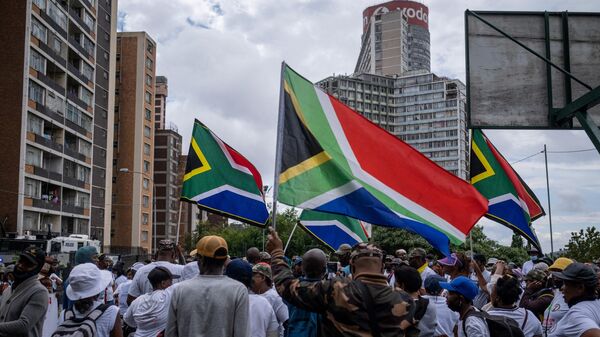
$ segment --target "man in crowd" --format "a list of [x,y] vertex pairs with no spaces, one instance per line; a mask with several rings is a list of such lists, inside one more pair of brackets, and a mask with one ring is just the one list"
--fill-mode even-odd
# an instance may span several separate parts
[[256,247],[252,247],[248,249],[246,253],[246,260],[252,265],[256,264],[256,263],[260,262],[260,250]]
[[335,254],[337,257],[341,267],[341,275],[344,276],[350,276],[351,274],[349,263],[352,247],[348,244],[341,244]]
[[479,288],[479,291],[472,304],[477,308],[481,310],[483,306],[487,304],[490,299],[490,295],[487,289],[487,284],[491,279],[491,273],[485,269],[486,259],[484,255],[480,254],[474,254],[471,263],[472,272],[471,275],[471,279],[476,282]]
[[[275,337],[279,336],[279,325],[271,304],[265,297],[249,292],[249,311],[250,337]],[[225,275],[235,280],[240,282],[250,290],[253,277],[252,265],[241,259],[234,259],[226,267]]]
[[[318,313],[308,311],[288,303],[289,313],[288,330],[287,337],[317,337],[319,333],[319,325],[320,317]],[[316,248],[308,251],[303,255],[302,274],[305,275],[300,277],[300,281],[314,282],[318,282],[322,280],[326,272],[327,256],[322,250]]]
[[[543,331],[545,336],[551,335],[556,328],[557,324],[564,316],[568,310],[568,306],[564,299],[564,296],[561,290],[563,285],[563,281],[551,275],[549,280],[550,286],[553,289],[554,297],[550,305],[546,308],[542,322]],[[557,259],[549,268],[549,272],[561,272],[569,265],[574,262],[570,259],[562,257]]]
[[158,248],[156,261],[148,264],[138,270],[135,275],[131,284],[127,301],[129,306],[133,300],[143,294],[152,292],[153,288],[148,279],[148,275],[155,267],[160,266],[167,268],[175,278],[179,278],[182,274],[184,266],[173,263],[178,256],[175,244],[170,240],[161,240],[158,244]]
[[459,321],[457,325],[458,337],[489,337],[490,335],[487,323],[482,317],[478,317],[471,313],[479,311],[472,304],[473,299],[478,295],[478,287],[468,277],[462,276],[458,276],[450,282],[440,282],[439,285],[448,291],[447,298],[447,304],[449,309],[459,314]]
[[[92,246],[86,246],[78,249],[75,255],[75,266],[85,263],[92,263],[97,265],[98,261],[98,252],[96,248]],[[62,304],[63,309],[72,309],[72,303],[67,296],[65,291],[63,291],[63,306]],[[63,289],[66,290],[70,282],[68,278],[63,283]]]
[[395,270],[396,287],[401,289],[409,294],[415,302],[415,312],[413,322],[413,326],[408,329],[413,331],[409,335],[416,335],[426,337],[434,336],[438,323],[436,306],[430,303],[429,299],[425,298],[420,295],[420,291],[423,286],[419,271],[413,267],[404,265]]
[[14,273],[15,280],[11,288],[7,288],[3,293],[0,302],[0,336],[17,336],[40,337],[42,334],[42,330],[48,304],[48,291],[38,280],[38,275],[42,268],[45,262],[45,253],[42,249],[32,246],[22,252],[15,266]]
[[114,286],[115,288],[114,276],[110,270],[112,264],[112,260],[106,254],[102,254],[98,256],[98,260],[97,265],[101,272],[106,274],[110,274],[110,277],[113,279],[109,285],[105,290],[101,297],[105,304],[113,305],[115,303],[114,294]]
[[295,279],[290,268],[284,261],[283,243],[274,229],[270,228],[268,239],[267,250],[272,254],[272,266],[277,290],[287,302],[306,310],[323,313],[322,318],[321,330],[324,336],[379,335],[383,337],[402,335],[404,330],[412,324],[414,309],[413,302],[409,295],[404,292],[391,290],[383,273],[383,254],[379,249],[365,244],[356,245],[351,254],[350,263],[353,278],[339,277],[328,280],[311,282]]
[[200,275],[194,278],[181,283],[174,289],[169,309],[166,337],[249,337],[249,307],[248,292],[246,286],[222,274],[228,255],[228,248],[227,243],[221,236],[205,236],[198,242],[196,247],[199,258]]
[[420,274],[422,281],[423,281],[430,276],[434,275],[435,273],[428,265],[426,258],[426,251],[421,248],[414,248],[410,252],[408,261],[410,266],[416,269]]
[[533,247],[528,250],[528,252],[530,259],[524,263],[521,269],[521,271],[523,275],[527,275],[528,272],[533,269],[534,265],[537,263],[539,259],[542,254],[534,247]]
[[427,278],[424,283],[426,293],[423,297],[429,299],[429,305],[435,305],[437,317],[437,325],[435,330],[433,336],[454,336],[453,331],[459,320],[459,314],[449,309],[445,297],[441,296],[443,290],[439,284],[440,282],[444,282],[447,280],[439,275],[434,275]]
[[126,272],[126,276],[127,280],[121,283],[117,288],[114,293],[115,299],[119,308],[120,315],[123,316],[126,312],[128,308],[127,299],[130,286],[131,286],[132,280],[136,273],[140,268],[144,266],[144,264],[140,262],[135,262]]
[[395,257],[401,259],[403,261],[407,261],[407,253],[405,249],[397,249],[395,253]]
[[281,297],[273,287],[273,281],[271,266],[263,261],[253,266],[253,273],[252,292],[264,296],[270,303],[276,315],[279,326],[280,335],[283,336],[283,333],[287,326],[287,322],[289,318],[289,314],[287,306],[283,302]]
[[556,329],[550,336],[555,337],[579,336],[584,337],[600,336],[600,300],[597,299],[595,293],[598,280],[597,274],[588,266],[582,263],[575,262],[570,264],[561,272],[552,272],[553,277],[560,279],[564,282],[562,290],[565,300],[569,307],[569,311],[564,316],[557,324]]
[[532,311],[538,319],[543,320],[543,314],[554,298],[554,293],[551,288],[547,287],[547,274],[541,270],[533,268],[525,277],[526,287],[520,302],[519,306]]

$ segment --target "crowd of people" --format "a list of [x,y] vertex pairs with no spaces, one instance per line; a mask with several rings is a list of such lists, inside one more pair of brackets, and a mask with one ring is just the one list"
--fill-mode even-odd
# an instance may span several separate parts
[[[469,252],[456,252],[440,260],[420,247],[407,251],[401,248],[389,255],[373,244],[342,245],[331,257],[319,249],[311,249],[300,256],[286,257],[283,244],[276,231],[271,229],[264,253],[254,247],[249,249],[244,257],[230,257],[227,241],[218,236],[206,236],[200,239],[186,264],[177,263],[178,249],[170,239],[160,241],[153,261],[137,262],[126,268],[122,265],[112,266],[112,260],[92,247],[81,247],[75,255],[75,265],[68,275],[57,276],[55,261],[38,248],[31,247],[24,251],[14,265],[3,269],[0,306],[0,336],[60,337],[75,336],[100,337],[171,337],[230,336],[234,337],[399,336],[451,336],[462,337],[513,336],[600,337],[600,261],[575,261],[564,256],[553,260],[533,249],[529,252],[531,259],[522,266],[497,258]],[[54,300],[61,298],[60,310],[50,310]]]

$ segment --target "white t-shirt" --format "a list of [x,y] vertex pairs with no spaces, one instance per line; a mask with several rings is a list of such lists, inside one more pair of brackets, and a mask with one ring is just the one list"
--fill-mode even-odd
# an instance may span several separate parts
[[129,289],[132,283],[132,280],[126,280],[126,281],[120,284],[115,292],[115,295],[117,295],[119,304],[119,311],[122,317],[126,312],[128,308],[127,301],[127,300]]
[[[148,275],[155,267],[160,266],[166,267],[174,275],[182,276],[183,266],[175,264],[165,261],[156,261],[142,267],[137,271],[132,281],[129,291],[129,295],[134,297],[138,297],[143,294],[149,293],[153,291],[152,285],[148,279]],[[179,279],[173,279],[173,283],[179,282]]]
[[[97,332],[96,337],[110,337],[111,332],[115,327],[116,318],[119,313],[119,308],[114,305],[110,305],[104,312],[95,322],[96,324],[96,330]],[[89,311],[85,313],[79,313],[74,307],[73,310],[76,318],[83,318],[93,310],[104,303],[100,301],[96,301],[95,303]],[[65,311],[64,309],[60,316],[59,320],[59,324],[62,324],[64,321]],[[121,329],[121,327],[116,327],[116,328]]]
[[545,334],[550,335],[555,331],[558,322],[562,319],[569,309],[567,304],[564,299],[564,295],[562,293],[559,289],[555,289],[554,293],[554,297],[551,303],[544,313],[544,319],[542,323],[542,327]]
[[424,315],[419,322],[417,328],[420,330],[419,337],[432,337],[437,336],[435,333],[438,324],[437,311],[435,304],[434,305],[430,299],[427,306],[426,311]]
[[459,320],[457,324],[458,326],[458,337],[490,337],[489,331],[486,320],[483,318],[472,316],[468,316],[465,322],[466,336],[463,327],[463,321]]
[[164,290],[156,290],[150,293],[143,294],[134,300],[129,307],[123,319],[129,326],[136,327],[135,337],[156,337],[161,331],[165,330],[167,325],[169,308],[172,292],[176,286],[172,286]]
[[102,273],[106,274],[110,274],[112,280],[107,287],[104,292],[102,292],[100,297],[104,304],[112,301],[114,304],[114,276],[111,271],[105,270],[101,270]]
[[528,272],[532,270],[535,264],[532,260],[527,260],[523,265],[521,270],[523,275],[526,276]]
[[437,275],[437,273],[432,269],[428,266],[426,266],[424,270],[420,273],[422,280],[422,287],[424,287],[424,283],[427,278],[433,275]]
[[284,329],[282,324],[287,321],[289,317],[288,307],[284,304],[282,299],[275,289],[272,288],[267,291],[261,295],[267,299],[271,305],[274,311],[279,324],[280,335],[282,335]]
[[442,335],[453,336],[454,328],[459,320],[459,314],[456,312],[450,310],[447,305],[446,298],[442,296],[434,296],[426,295],[422,297],[429,299],[430,303],[429,304],[430,306],[434,305],[436,309],[437,319],[437,327],[436,325],[434,336],[438,336]]
[[186,264],[183,268],[182,274],[181,281],[183,281],[194,278],[195,276],[199,275],[199,268],[198,263],[197,261],[193,261],[191,262]]
[[548,336],[557,337],[578,337],[590,329],[596,329],[600,328],[600,300],[596,300],[594,301],[585,301],[578,303],[570,308],[569,310],[557,324],[555,331]]
[[278,322],[272,307],[268,300],[266,298],[256,294],[249,294],[249,310],[250,332],[250,337],[266,337],[268,332],[278,332],[279,326]]
[[[525,337],[531,337],[539,335],[542,335],[542,329],[541,324],[538,318],[531,311],[524,308],[515,307],[511,309],[499,308],[493,307],[487,312],[491,315],[495,315],[508,317],[514,319],[517,323],[522,329]],[[525,318],[527,315],[527,320],[525,323]]]
[[125,275],[121,275],[115,279],[115,287],[117,287],[117,289],[120,285],[121,284],[128,280],[126,276]]

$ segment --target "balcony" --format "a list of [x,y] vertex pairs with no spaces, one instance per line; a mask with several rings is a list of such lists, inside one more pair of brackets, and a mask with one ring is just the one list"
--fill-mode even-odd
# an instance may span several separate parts
[[67,69],[77,78],[87,85],[90,86],[90,82],[89,81],[73,64],[69,63],[67,63]]
[[76,178],[68,176],[64,176],[63,178],[63,182],[67,184],[81,188],[86,188],[86,183],[83,181],[79,180]]
[[38,72],[38,74],[37,78],[52,89],[57,92],[64,95],[65,91],[65,88],[63,87],[54,80],[51,78],[43,74]]
[[40,49],[48,55],[57,63],[63,66],[65,66],[67,62],[66,61],[63,57],[62,57],[46,44],[44,42],[40,41],[39,45]]
[[47,199],[47,196],[42,196],[42,199],[32,199],[32,206],[34,207],[51,210],[58,211],[62,210],[61,209],[60,202],[59,204],[58,199],[50,200]]
[[35,109],[45,115],[58,122],[62,124],[64,123],[64,118],[62,114],[54,111],[50,109],[50,108],[36,102],[35,105]]
[[85,49],[73,36],[69,36],[68,39],[69,43],[81,54],[89,59],[90,58],[92,57]]
[[78,10],[73,8],[69,8],[68,12],[72,20],[78,24],[80,28],[81,28],[87,32],[88,34],[92,34],[92,30],[85,23],[80,16],[80,12],[78,12]]
[[67,39],[67,33],[59,24],[55,22],[53,18],[52,18],[44,12],[40,10],[40,17],[45,21],[56,31],[62,36]]
[[43,136],[36,134],[35,133],[35,138],[34,140],[35,142],[48,148],[50,148],[59,152],[63,152],[63,145],[54,141],[53,141],[52,137],[48,136]]
[[74,93],[71,91],[67,93],[67,98],[80,107],[87,111],[88,107],[87,103],[86,103],[82,100]]
[[63,202],[62,209],[63,212],[68,213],[83,215],[85,214],[85,208],[77,206],[73,203],[67,202]]
[[40,167],[34,166],[33,169],[33,173],[38,176],[41,177],[57,181],[62,181],[62,174],[60,173],[51,171]]

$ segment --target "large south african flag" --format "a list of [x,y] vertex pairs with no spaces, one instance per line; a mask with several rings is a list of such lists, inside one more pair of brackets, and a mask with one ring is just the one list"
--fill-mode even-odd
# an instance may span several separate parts
[[470,168],[471,184],[484,196],[489,199],[489,208],[486,217],[502,224],[524,237],[541,252],[541,245],[531,225],[532,222],[545,214],[540,202],[532,191],[490,141],[481,130],[475,129],[472,133]]
[[199,121],[195,120],[183,181],[181,200],[197,203],[199,207],[218,214],[253,225],[264,226],[269,216],[263,197],[261,176],[254,166],[242,155],[225,143],[203,124]]
[[379,127],[323,91],[285,65],[282,70],[283,84],[283,134],[279,180],[278,201],[301,208],[346,215],[372,224],[406,229],[422,236],[442,253],[450,255],[449,242],[460,243],[464,241],[468,232],[487,210],[487,201],[473,186],[448,172],[396,137]]

